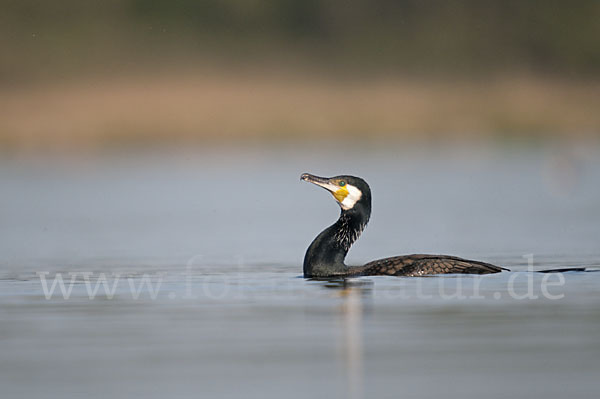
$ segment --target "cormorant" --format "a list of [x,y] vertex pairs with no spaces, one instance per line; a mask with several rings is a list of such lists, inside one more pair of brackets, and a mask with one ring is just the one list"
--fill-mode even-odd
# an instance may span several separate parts
[[464,274],[482,274],[497,273],[507,269],[483,262],[468,260],[453,256],[416,254],[386,258],[373,261],[362,266],[348,267],[344,262],[347,253],[353,243],[357,240],[369,221],[371,210],[371,191],[366,181],[361,178],[347,175],[324,178],[305,173],[301,175],[301,180],[307,181],[322,187],[331,192],[341,208],[341,214],[338,220],[319,234],[310,245],[305,255],[303,269],[305,277],[343,277],[373,275],[418,276],[459,273]]

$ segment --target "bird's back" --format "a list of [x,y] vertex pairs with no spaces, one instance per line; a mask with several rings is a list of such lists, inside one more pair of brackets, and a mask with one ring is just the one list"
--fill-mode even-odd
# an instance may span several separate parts
[[442,255],[434,255],[415,254],[411,255],[399,256],[381,259],[370,262],[359,268],[361,275],[382,275],[405,276],[417,276],[441,274],[486,274],[497,273],[507,269],[484,262],[468,260],[458,257]]

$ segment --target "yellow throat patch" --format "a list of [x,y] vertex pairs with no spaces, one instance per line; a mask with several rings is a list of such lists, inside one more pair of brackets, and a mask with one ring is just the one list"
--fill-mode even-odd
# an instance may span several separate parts
[[340,187],[337,191],[333,192],[332,193],[336,200],[341,203],[347,197],[349,193],[348,189],[344,186],[345,187]]

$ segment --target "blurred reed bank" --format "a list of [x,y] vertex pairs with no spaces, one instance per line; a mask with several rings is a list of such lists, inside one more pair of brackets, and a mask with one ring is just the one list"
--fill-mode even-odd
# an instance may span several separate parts
[[549,138],[597,140],[600,126],[600,2],[594,0],[538,1],[294,0],[109,0],[100,2],[83,0],[0,0],[0,147],[2,155],[54,150],[70,152],[165,145],[204,145],[208,143],[273,143],[322,138],[381,142],[477,140],[535,140]]

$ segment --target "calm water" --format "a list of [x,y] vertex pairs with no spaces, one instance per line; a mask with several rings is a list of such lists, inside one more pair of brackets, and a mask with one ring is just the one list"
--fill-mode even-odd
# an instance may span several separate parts
[[[580,398],[597,397],[600,366],[600,271],[600,190],[600,148],[491,149],[486,147],[422,149],[348,149],[332,145],[325,148],[211,150],[163,155],[115,156],[76,160],[0,161],[0,384],[3,398],[130,397],[244,397],[427,398],[439,395],[468,398],[483,397]],[[302,171],[325,175],[348,173],[363,176],[372,186],[374,211],[368,228],[349,254],[351,265],[402,253],[445,253],[483,260],[511,268],[514,272],[488,276],[412,278],[373,277],[339,281],[308,281],[300,277],[303,252],[317,233],[337,218],[339,209],[327,192],[298,180]],[[588,267],[592,272],[552,275],[527,272],[529,259],[534,270],[555,267]],[[56,277],[64,279],[66,300]]]

